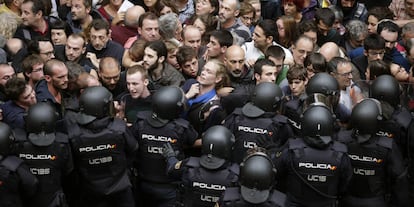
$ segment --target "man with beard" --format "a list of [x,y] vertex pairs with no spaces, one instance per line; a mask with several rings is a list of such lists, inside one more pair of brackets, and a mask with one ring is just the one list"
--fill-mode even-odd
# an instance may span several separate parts
[[71,6],[71,10],[72,11],[67,14],[67,22],[70,26],[74,34],[75,33],[80,33],[86,31],[86,29],[91,23],[93,19],[102,19],[102,16],[96,10],[92,9],[92,0],[72,0]]
[[121,72],[121,67],[119,63],[115,58],[111,57],[105,57],[101,59],[99,66],[98,73],[100,81],[105,88],[106,88],[112,93],[113,97],[116,97],[122,93],[126,91],[127,87],[126,86],[126,81],[125,72]]
[[136,121],[137,117],[136,116],[137,112],[147,110],[151,110],[151,94],[147,86],[149,85],[148,73],[141,65],[136,65],[129,68],[126,73],[126,79],[127,87],[128,91],[120,95],[119,101],[119,105],[116,105],[118,112],[119,117],[126,120],[128,126],[132,125]]
[[95,69],[95,67],[89,59],[85,57],[86,47],[86,41],[84,37],[82,35],[78,34],[72,34],[67,38],[67,42],[66,45],[56,45],[55,48],[55,54],[56,58],[62,61],[70,61],[76,63],[77,63],[82,66],[85,70],[87,72],[96,77],[97,77],[97,73]]
[[43,101],[48,102],[55,107],[56,111],[59,115],[59,119],[62,119],[63,113],[62,107],[64,95],[63,96],[62,91],[68,87],[68,70],[65,64],[61,61],[54,59],[52,59],[45,64],[44,69],[44,79],[38,82],[35,88],[37,101],[39,102]]
[[247,59],[246,64],[250,67],[252,67],[258,58],[266,56],[264,55],[268,47],[272,45],[276,45],[282,47],[286,55],[285,63],[289,63],[293,62],[292,53],[287,49],[278,44],[277,42],[279,39],[278,31],[277,27],[276,22],[272,20],[267,19],[259,21],[254,30],[253,37],[252,36],[253,41],[245,43],[242,47],[245,52]]
[[378,34],[384,38],[385,42],[385,51],[384,60],[388,62],[393,62],[400,65],[404,67],[406,71],[410,71],[410,65],[407,60],[398,51],[395,46],[399,38],[399,33],[400,29],[399,29],[398,25],[391,21],[384,21],[380,23],[379,23],[377,27],[377,30]]
[[234,45],[229,47],[226,51],[225,56],[225,62],[227,70],[233,87],[236,88],[243,85],[250,85],[254,84],[253,75],[253,70],[249,69],[245,64],[245,53],[243,49],[239,46],[238,45]]
[[98,67],[100,59],[104,57],[112,57],[116,59],[120,63],[122,63],[122,59],[124,52],[123,46],[118,43],[111,40],[111,33],[109,23],[102,19],[96,19],[92,21],[90,26],[89,37],[89,42],[86,48],[86,53],[87,51],[86,57],[89,58],[96,68]]
[[343,12],[344,17],[343,18],[343,24],[346,25],[349,20],[354,19],[358,19],[364,22],[366,22],[368,17],[368,12],[364,4],[354,0],[337,0],[337,4],[339,7]]
[[162,40],[156,40],[158,41],[148,42],[146,45],[144,51],[144,56],[143,61],[140,62],[148,72],[149,76],[150,83],[149,90],[157,90],[163,86],[181,86],[184,81],[184,78],[181,73],[174,68],[166,62],[167,53],[167,49],[165,45]]
[[241,45],[245,42],[249,41],[251,38],[250,30],[236,17],[239,15],[240,5],[240,1],[238,0],[223,0],[220,5],[219,14],[219,20],[221,24],[221,28],[229,31],[234,33],[238,36],[236,41],[240,45]]
[[7,98],[5,94],[5,86],[8,80],[15,76],[15,72],[13,68],[9,65],[4,63],[2,64],[0,64],[0,103],[6,102]]

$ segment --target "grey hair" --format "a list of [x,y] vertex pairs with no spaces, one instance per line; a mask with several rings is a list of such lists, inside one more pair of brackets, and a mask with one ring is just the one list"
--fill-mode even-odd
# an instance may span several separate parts
[[175,37],[175,34],[178,27],[177,26],[179,20],[177,14],[173,13],[166,13],[168,14],[162,15],[159,19],[159,26],[160,34],[163,38],[164,39],[171,39]]
[[368,34],[368,30],[367,25],[363,22],[359,20],[352,20],[348,22],[345,27],[348,33],[350,39],[357,39],[362,35],[366,36]]
[[410,32],[414,32],[414,22],[410,22],[408,23],[403,26],[401,32],[402,30],[401,34],[403,35]]

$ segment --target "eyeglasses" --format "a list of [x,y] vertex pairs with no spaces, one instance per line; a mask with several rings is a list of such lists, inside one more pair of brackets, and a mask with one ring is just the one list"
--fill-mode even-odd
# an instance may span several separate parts
[[348,77],[352,75],[352,71],[344,73],[336,73],[336,74],[344,77]]
[[39,53],[45,55],[49,57],[53,55],[54,55],[54,51],[51,51],[47,52]]

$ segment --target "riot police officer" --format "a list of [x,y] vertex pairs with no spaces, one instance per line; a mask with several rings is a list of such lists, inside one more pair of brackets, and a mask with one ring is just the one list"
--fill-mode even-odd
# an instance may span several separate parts
[[239,166],[229,161],[231,157],[233,146],[235,139],[233,134],[225,127],[216,125],[211,127],[203,134],[202,143],[202,157],[191,157],[181,161],[177,160],[175,153],[170,144],[168,144],[163,153],[167,160],[167,168],[170,177],[182,181],[180,192],[181,196],[177,199],[181,206],[190,207],[213,207],[220,197],[226,188],[236,186],[238,180]]
[[200,146],[200,141],[198,138],[198,134],[189,123],[189,122],[179,117],[183,111],[185,103],[185,96],[183,92],[180,88],[172,86],[168,86],[160,89],[153,95],[152,106],[152,111],[146,111],[138,112],[136,121],[133,125],[133,133],[140,146],[137,155],[135,167],[138,169],[139,189],[139,197],[143,206],[161,207],[168,206],[174,206],[176,199],[176,186],[173,179],[169,178],[166,172],[166,164],[165,159],[162,154],[164,143],[170,143],[175,152],[177,150],[177,159],[184,159],[183,150],[184,146],[190,147],[195,146]]
[[30,206],[38,207],[51,206],[63,206],[67,205],[65,196],[63,192],[62,183],[73,169],[72,155],[67,135],[56,131],[56,122],[58,119],[58,115],[54,107],[45,102],[41,102],[31,106],[25,119],[25,130],[16,128],[15,131],[17,146],[16,152],[19,157],[24,160],[29,167],[32,174],[36,175],[39,181],[39,186],[35,194],[30,201]]
[[246,207],[250,206],[265,207],[282,207],[286,206],[286,195],[276,190],[272,189],[274,187],[276,170],[271,160],[265,152],[259,150],[247,156],[240,165],[240,180],[239,178],[240,187],[227,188],[216,206],[225,207]]
[[[379,124],[382,118],[382,110],[379,101],[375,99],[366,99],[354,106],[351,116],[352,134],[344,141],[348,147],[348,152],[353,168],[353,175],[346,196],[340,202],[340,206],[349,207],[359,206],[374,207],[384,207],[389,206],[384,199],[388,189],[399,190],[392,195],[398,195],[397,199],[392,199],[394,206],[406,206],[407,198],[407,189],[403,188],[406,183],[405,169],[401,153],[393,140],[386,137],[376,135]],[[388,184],[392,184],[392,189]]]
[[36,177],[30,171],[26,164],[19,158],[15,156],[11,155],[11,152],[14,139],[12,132],[10,128],[7,124],[0,122],[0,206],[5,207],[19,207],[26,206],[25,201],[29,200],[29,198],[34,195],[37,188],[38,181]]
[[408,162],[408,172],[410,184],[410,190],[409,191],[412,203],[414,203],[414,168],[413,155],[414,145],[413,141],[414,129],[412,114],[404,106],[400,105],[401,95],[400,85],[394,77],[390,75],[381,75],[374,80],[370,86],[369,96],[380,101],[383,117],[378,130],[377,135],[392,138],[399,148],[404,160]]
[[128,176],[128,170],[131,165],[134,154],[139,145],[127,129],[126,123],[122,120],[112,116],[113,106],[112,94],[104,87],[100,86],[85,88],[79,99],[80,114],[77,118],[77,124],[70,127],[70,141],[74,154],[75,165],[79,175],[80,206],[117,206],[134,207],[134,200],[131,188],[131,183]]
[[275,153],[275,159],[278,180],[285,180],[288,185],[286,187],[288,206],[330,207],[335,205],[338,196],[344,193],[351,177],[352,173],[352,168],[349,158],[346,153],[347,149],[345,145],[332,140],[332,136],[334,132],[334,125],[333,123],[335,119],[330,110],[325,105],[315,104],[306,109],[302,116],[301,122],[302,132],[302,137],[294,139],[289,139],[285,149],[280,152]]
[[295,99],[292,99],[284,103],[282,107],[282,114],[288,117],[288,121],[292,128],[296,136],[301,136],[301,118],[302,112],[306,110],[307,106],[315,102],[322,103],[328,107],[336,114],[338,119],[346,120],[347,115],[344,115],[341,104],[338,103],[340,94],[339,90],[339,86],[337,80],[332,76],[327,73],[317,73],[310,79],[307,85],[305,90],[306,94],[299,97]]
[[256,86],[252,99],[252,102],[245,104],[242,108],[238,108],[225,119],[224,125],[232,131],[236,138],[235,148],[233,151],[233,161],[239,163],[242,161],[246,154],[247,150],[261,145],[260,143],[272,142],[277,146],[282,146],[289,137],[293,136],[293,133],[287,122],[287,118],[285,116],[276,114],[283,95],[283,93],[279,86],[273,83],[265,82]]

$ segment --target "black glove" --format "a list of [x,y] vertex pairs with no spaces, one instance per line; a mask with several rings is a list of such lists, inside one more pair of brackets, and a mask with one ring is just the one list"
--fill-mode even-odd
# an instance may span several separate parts
[[170,143],[166,143],[163,145],[163,149],[162,153],[163,157],[167,158],[171,157],[175,157],[176,155],[176,153],[173,148],[171,144]]

